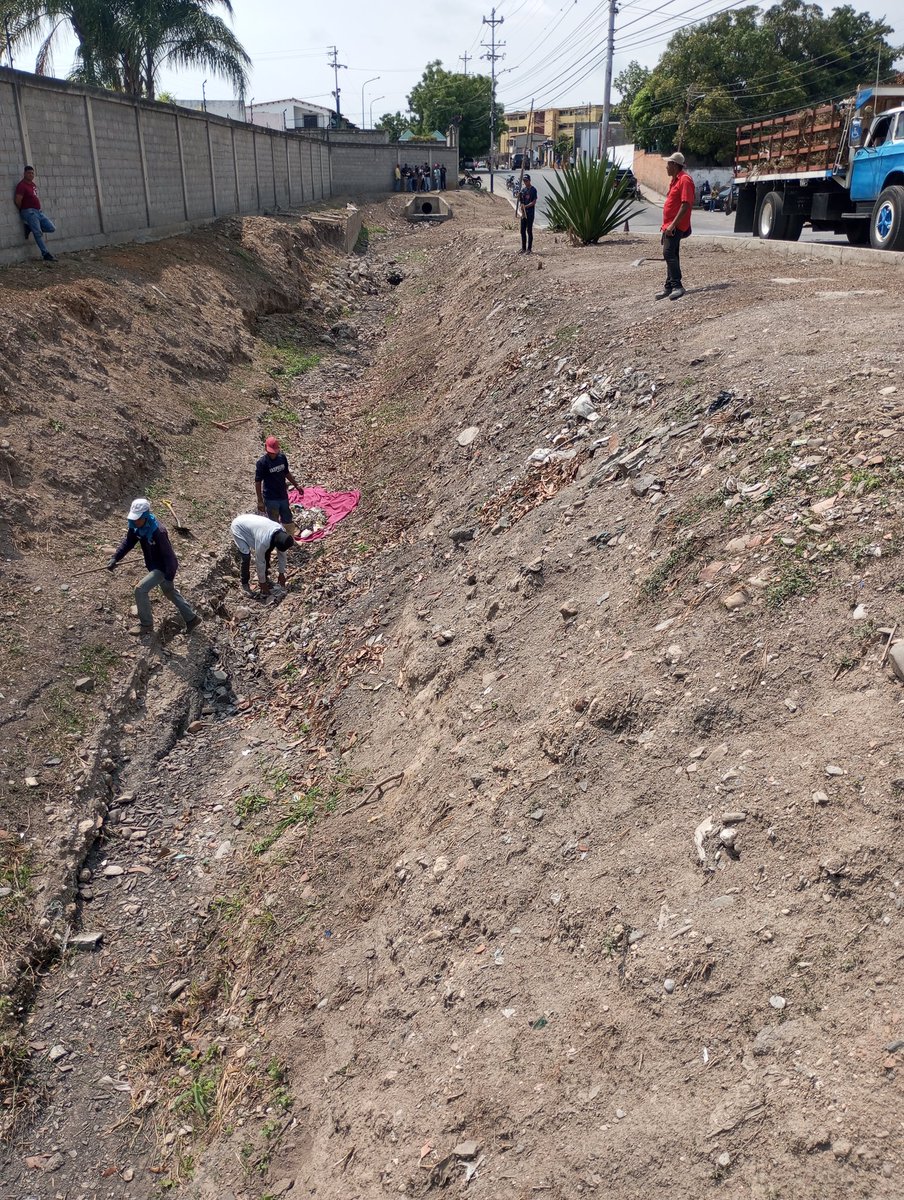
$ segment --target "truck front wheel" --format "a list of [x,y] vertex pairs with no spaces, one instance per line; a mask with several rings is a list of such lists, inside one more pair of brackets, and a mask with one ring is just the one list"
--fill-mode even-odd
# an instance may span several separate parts
[[893,185],[883,189],[876,202],[870,220],[870,243],[873,248],[885,250],[904,250],[904,186]]
[[759,237],[764,240],[778,240],[783,238],[784,234],[785,220],[783,208],[783,198],[780,193],[773,191],[766,194],[762,201],[758,217],[757,226]]

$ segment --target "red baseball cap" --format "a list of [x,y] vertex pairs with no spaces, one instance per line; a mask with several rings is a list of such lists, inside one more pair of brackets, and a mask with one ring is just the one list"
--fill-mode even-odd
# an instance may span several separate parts
[[278,452],[281,448],[280,443],[278,438],[274,436],[271,436],[266,439],[265,446],[266,451],[271,452]]

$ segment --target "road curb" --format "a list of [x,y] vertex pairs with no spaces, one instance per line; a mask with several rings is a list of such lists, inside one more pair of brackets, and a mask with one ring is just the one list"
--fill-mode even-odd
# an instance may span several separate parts
[[[898,270],[904,270],[904,253],[879,250],[865,247],[844,246],[815,242],[799,242],[764,240],[754,237],[735,237],[730,234],[695,234],[692,238],[691,246],[704,242],[718,243],[727,248],[766,254],[784,258],[813,258],[841,264],[882,265]],[[639,231],[635,236],[652,239],[659,240],[657,235]]]

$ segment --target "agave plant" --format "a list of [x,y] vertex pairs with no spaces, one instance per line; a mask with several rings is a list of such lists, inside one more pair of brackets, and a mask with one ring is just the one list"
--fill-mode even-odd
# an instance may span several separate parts
[[616,168],[610,163],[601,160],[593,162],[579,161],[575,166],[550,184],[553,194],[546,202],[545,212],[551,229],[558,232],[568,232],[575,243],[582,244],[596,244],[602,238],[642,211],[627,194],[628,176],[619,181]]

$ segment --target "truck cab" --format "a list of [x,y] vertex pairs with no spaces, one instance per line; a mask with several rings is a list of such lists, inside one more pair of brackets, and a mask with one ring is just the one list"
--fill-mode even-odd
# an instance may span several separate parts
[[884,189],[895,184],[904,184],[904,106],[882,113],[874,119],[862,147],[854,151],[850,169],[850,195],[853,202],[875,202]]

